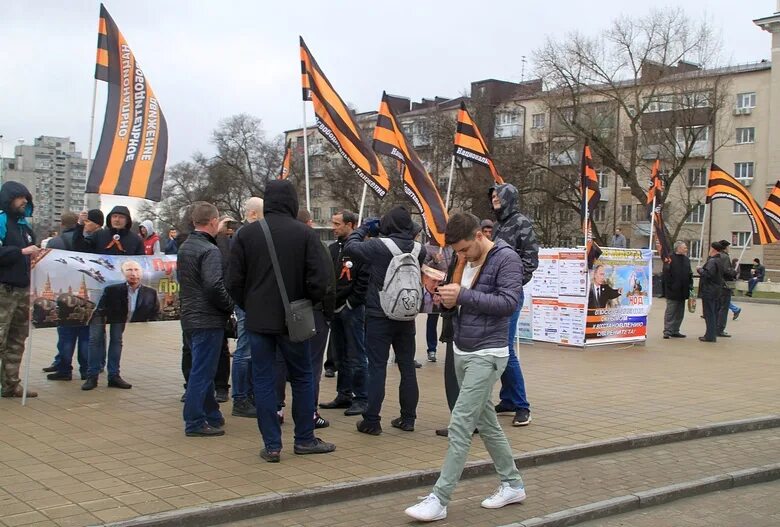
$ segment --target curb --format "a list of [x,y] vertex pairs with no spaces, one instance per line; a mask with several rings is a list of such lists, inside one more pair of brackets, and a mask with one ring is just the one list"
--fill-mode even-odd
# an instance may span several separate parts
[[[282,493],[274,493],[214,503],[137,517],[133,519],[105,524],[110,527],[202,527],[304,508],[385,494],[434,484],[439,475],[439,469],[428,469],[323,486],[310,490]],[[753,418],[628,436],[530,452],[515,457],[516,464],[519,469],[622,451],[683,441],[780,427],[780,414]],[[468,463],[463,472],[462,479],[491,474],[494,468],[491,460]]]
[[772,481],[780,479],[780,463],[776,463],[680,483],[622,496],[560,511],[540,517],[533,518],[517,523],[508,524],[501,527],[565,527],[588,521],[664,504],[680,499],[733,488]]

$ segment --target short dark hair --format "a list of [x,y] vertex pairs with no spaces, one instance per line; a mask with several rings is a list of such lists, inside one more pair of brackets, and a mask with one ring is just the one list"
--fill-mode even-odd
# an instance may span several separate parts
[[310,212],[306,209],[300,208],[297,215],[297,220],[303,223],[307,223],[312,220],[312,217]]
[[474,240],[476,232],[480,230],[480,221],[478,217],[470,213],[460,212],[451,215],[446,225],[445,238],[445,243],[449,245],[465,240]]
[[219,217],[218,209],[213,204],[203,201],[199,201],[192,204],[190,210],[190,215],[193,225],[198,226],[203,226],[208,224],[211,220]]
[[760,265],[761,262],[759,258],[754,258],[754,260],[753,261]]
[[79,216],[74,212],[70,211],[66,211],[61,214],[60,223],[65,228],[71,228],[77,225]]
[[338,215],[342,216],[343,223],[352,223],[353,228],[357,227],[358,221],[358,215],[350,210],[345,209],[338,212],[333,216],[338,216]]

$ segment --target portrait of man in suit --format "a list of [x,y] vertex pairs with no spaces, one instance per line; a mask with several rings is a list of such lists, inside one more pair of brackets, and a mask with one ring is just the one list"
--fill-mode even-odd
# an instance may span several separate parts
[[102,314],[108,323],[141,322],[153,321],[157,319],[160,309],[157,292],[152,288],[141,284],[143,272],[139,263],[134,260],[126,260],[120,267],[125,279],[124,283],[110,285],[105,288],[97,308],[96,312]]
[[593,309],[606,308],[610,300],[618,299],[623,293],[622,288],[618,289],[614,289],[610,285],[606,283],[606,270],[604,265],[596,265],[593,270],[592,283],[589,293],[588,309]]

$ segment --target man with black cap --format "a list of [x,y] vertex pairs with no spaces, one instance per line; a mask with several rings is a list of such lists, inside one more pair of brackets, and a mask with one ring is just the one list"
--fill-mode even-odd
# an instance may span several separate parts
[[702,300],[706,329],[706,334],[698,339],[703,342],[716,342],[718,321],[718,314],[725,284],[723,276],[725,269],[720,254],[723,247],[719,242],[712,242],[707,261],[701,266],[697,268],[697,272],[700,276],[699,293]]
[[[420,228],[412,220],[408,211],[403,207],[397,206],[379,220],[371,219],[353,231],[347,238],[344,245],[344,254],[368,268],[370,276],[366,297],[366,324],[365,339],[368,362],[368,397],[366,410],[362,413],[364,419],[357,423],[357,431],[372,435],[378,435],[382,432],[380,412],[385,394],[386,371],[390,348],[392,344],[401,378],[399,388],[399,397],[401,416],[391,421],[393,427],[406,431],[414,431],[419,393],[414,359],[415,351],[415,320],[391,319],[383,308],[379,293],[384,289],[391,261],[405,253],[411,253],[420,266],[424,262],[425,254],[420,243],[413,241]],[[421,284],[418,301],[422,302]],[[421,283],[418,267],[418,284]],[[365,239],[370,234],[373,238]]]
[[732,263],[728,250],[731,243],[726,240],[720,240],[718,243],[721,248],[718,253],[721,261],[724,284],[718,310],[718,323],[717,328],[719,337],[732,337],[725,331],[727,325],[729,309],[733,294],[733,290],[737,276],[737,272]]
[[[86,380],[82,386],[82,390],[91,390],[97,387],[99,375],[105,362],[108,372],[108,387],[128,389],[133,387],[120,376],[120,364],[122,349],[122,336],[125,329],[125,323],[113,322],[109,324],[109,338],[108,347],[106,351],[106,320],[99,314],[94,314],[90,324],[89,363]],[[86,248],[85,252],[106,255],[141,255],[145,254],[143,242],[137,233],[132,232],[132,219],[128,208],[124,206],[115,206],[108,215],[107,226],[98,230],[91,236],[84,236],[86,220],[81,223],[74,236],[74,242]]]
[[[28,336],[30,304],[30,261],[41,249],[35,245],[34,235],[26,219],[33,215],[33,202],[31,194],[23,184],[13,181],[6,181],[0,189],[0,361],[2,365],[0,372],[0,396],[5,397],[22,397],[23,388],[20,384],[19,373],[25,342]],[[37,392],[27,390],[27,397],[37,397]]]

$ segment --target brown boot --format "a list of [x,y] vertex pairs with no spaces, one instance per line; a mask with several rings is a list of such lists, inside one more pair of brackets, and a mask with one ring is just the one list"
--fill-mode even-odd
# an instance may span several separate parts
[[[12,391],[8,392],[3,392],[1,397],[15,398],[19,398],[23,397],[23,388],[21,385],[17,385]],[[27,392],[27,397],[32,398],[38,397],[38,393],[29,389]]]

